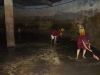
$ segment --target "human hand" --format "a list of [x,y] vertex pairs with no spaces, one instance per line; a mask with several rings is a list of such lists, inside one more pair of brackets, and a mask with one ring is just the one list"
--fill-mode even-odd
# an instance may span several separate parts
[[91,51],[93,50],[89,49],[90,52],[93,52]]

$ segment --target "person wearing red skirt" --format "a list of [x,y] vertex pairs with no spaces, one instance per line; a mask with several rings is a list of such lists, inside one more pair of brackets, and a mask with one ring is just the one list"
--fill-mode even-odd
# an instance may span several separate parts
[[54,44],[57,44],[57,41],[60,34],[59,30],[55,29],[51,32],[51,42],[54,41]]
[[78,49],[77,50],[77,55],[76,59],[80,58],[79,57],[80,50],[83,50],[83,58],[86,59],[85,54],[87,49],[88,50],[90,51],[91,40],[90,37],[89,37],[85,35],[82,35],[78,37],[77,44]]

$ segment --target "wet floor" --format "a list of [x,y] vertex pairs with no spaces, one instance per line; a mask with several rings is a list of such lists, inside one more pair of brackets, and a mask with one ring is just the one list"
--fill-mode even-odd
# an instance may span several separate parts
[[[18,35],[17,34],[15,41],[16,39],[16,46],[11,48],[7,48],[5,42],[6,41],[2,42],[3,40],[0,41],[3,43],[0,43],[1,44],[0,49],[0,75],[100,75],[100,61],[98,61],[93,58],[91,53],[87,51],[86,56],[88,58],[84,59],[82,57],[82,51],[78,60],[75,59],[76,55],[76,51],[77,47],[76,45],[76,41],[71,41],[69,37],[68,39],[65,35],[64,37],[59,39],[58,43],[56,45],[50,42],[50,35],[44,34],[38,33],[40,34],[34,33],[22,33],[19,39]],[[92,47],[94,53],[100,57],[100,52],[96,49]]]

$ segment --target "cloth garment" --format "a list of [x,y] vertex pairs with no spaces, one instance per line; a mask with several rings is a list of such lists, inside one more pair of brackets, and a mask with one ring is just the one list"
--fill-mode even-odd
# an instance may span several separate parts
[[91,43],[91,38],[85,35],[81,35],[83,36],[79,36],[78,39],[77,43],[78,49],[85,49],[84,44],[83,46],[82,40],[85,42],[87,47],[89,46],[89,43]]

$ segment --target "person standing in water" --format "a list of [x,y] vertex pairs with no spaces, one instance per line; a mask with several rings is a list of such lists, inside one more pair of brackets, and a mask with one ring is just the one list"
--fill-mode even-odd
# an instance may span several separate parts
[[78,27],[78,31],[80,35],[81,37],[81,35],[85,35],[85,30],[83,26],[84,25],[82,25],[78,23],[76,24]]
[[79,57],[80,50],[83,50],[83,58],[86,59],[85,54],[86,54],[86,50],[89,50],[91,53],[90,44],[91,46],[91,41],[90,37],[89,37],[85,35],[82,35],[78,37],[77,44],[77,48],[78,46],[77,50],[77,54],[76,59],[80,58]]
[[57,41],[60,34],[59,30],[55,28],[56,29],[52,30],[51,35],[51,42],[55,41],[54,42],[54,44],[57,44]]

